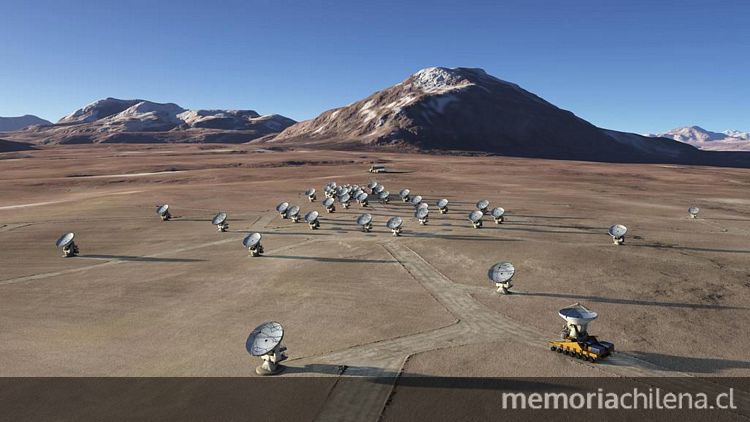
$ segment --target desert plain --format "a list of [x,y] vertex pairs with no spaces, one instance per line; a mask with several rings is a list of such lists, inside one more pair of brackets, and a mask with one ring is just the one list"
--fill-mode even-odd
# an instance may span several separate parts
[[[255,326],[270,319],[283,323],[288,356],[281,378],[317,377],[321,387],[306,405],[312,415],[334,414],[398,420],[408,411],[398,385],[411,375],[477,378],[506,377],[750,377],[750,195],[750,173],[747,169],[655,164],[618,164],[486,156],[463,156],[352,151],[263,149],[251,145],[109,145],[52,147],[0,155],[0,344],[0,377],[253,377],[260,360],[247,354],[244,341]],[[589,332],[615,344],[616,354],[595,364],[550,352],[546,341],[557,339],[564,322],[556,311],[577,301],[599,313]],[[387,206],[372,200],[366,209],[357,205],[328,214],[321,205],[323,186],[329,182],[364,185],[374,178],[393,194]],[[321,213],[319,231],[280,217],[273,208],[282,200]],[[507,260],[516,266],[512,295],[500,295],[486,277],[489,266]],[[478,199],[505,208],[507,220],[498,226],[487,216],[481,229],[474,229],[466,218]],[[395,196],[406,187],[430,204],[430,223],[421,226],[413,216],[414,208]],[[53,243],[64,232],[75,232],[81,254],[64,259]],[[393,377],[395,386],[384,382],[344,389],[337,380],[350,376]],[[262,232],[265,255],[252,258],[240,242],[251,232]],[[629,227],[625,245],[614,246],[606,229],[617,222]],[[403,236],[393,237],[384,222],[393,215],[404,218]],[[219,211],[228,212],[229,231],[221,234],[209,221]],[[354,221],[362,212],[372,213],[374,230],[364,234]],[[157,205],[169,203],[174,219],[163,223],[155,213]],[[372,162],[383,162],[389,171],[374,176],[366,171]],[[442,197],[450,200],[448,214],[439,215],[434,203]],[[318,200],[310,204],[303,193],[309,186],[318,189]],[[689,206],[701,207],[698,219],[688,217]]]

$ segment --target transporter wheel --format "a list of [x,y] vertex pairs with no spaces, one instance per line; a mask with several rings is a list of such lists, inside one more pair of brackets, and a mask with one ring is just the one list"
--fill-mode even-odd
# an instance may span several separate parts
[[551,346],[550,349],[550,350],[554,352],[555,350],[556,352],[556,348],[555,346]]
[[557,348],[557,350],[555,350],[559,353],[563,353],[564,352],[562,348]]

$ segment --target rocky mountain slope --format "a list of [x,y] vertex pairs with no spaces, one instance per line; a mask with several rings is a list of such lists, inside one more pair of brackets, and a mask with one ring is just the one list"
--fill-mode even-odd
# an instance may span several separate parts
[[281,115],[270,115],[262,116],[252,110],[188,110],[172,103],[159,103],[143,100],[124,100],[112,98],[106,98],[92,103],[63,117],[55,124],[33,127],[5,136],[13,139],[34,141],[40,143],[63,143],[136,142],[140,143],[159,142],[245,142],[260,137],[277,133],[296,122]]
[[35,125],[47,125],[52,123],[33,115],[23,115],[25,116],[11,117],[0,117],[0,132],[7,132],[20,130]]

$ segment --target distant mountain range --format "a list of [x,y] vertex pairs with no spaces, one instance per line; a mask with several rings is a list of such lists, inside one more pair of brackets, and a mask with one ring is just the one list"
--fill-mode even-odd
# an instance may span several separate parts
[[728,130],[721,132],[717,132],[709,131],[698,126],[683,127],[676,128],[664,133],[658,134],[648,134],[647,136],[670,138],[678,141],[692,145],[703,150],[728,151],[750,151],[750,132],[744,132],[736,130]]
[[22,131],[7,134],[3,137],[45,144],[55,143],[68,144],[114,142],[148,143],[159,142],[246,142],[259,137],[277,133],[296,122],[294,120],[275,114],[262,116],[252,110],[188,110],[172,103],[157,103],[140,99],[128,100],[108,98],[94,102],[63,117],[56,123],[29,127]]
[[0,117],[0,132],[7,132],[20,130],[35,125],[47,125],[52,123],[33,115],[23,115],[25,116],[11,117]]

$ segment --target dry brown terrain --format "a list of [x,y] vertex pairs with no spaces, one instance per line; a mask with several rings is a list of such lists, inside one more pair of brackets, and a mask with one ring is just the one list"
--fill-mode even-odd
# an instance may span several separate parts
[[[393,388],[387,384],[372,384],[372,392],[334,387],[339,365],[347,365],[344,375],[393,375],[399,373],[459,377],[544,376],[750,376],[750,338],[746,335],[750,309],[750,170],[668,165],[611,164],[496,157],[463,157],[340,151],[267,151],[248,145],[159,145],[155,146],[102,145],[47,148],[0,160],[0,238],[5,248],[0,263],[0,376],[252,376],[259,360],[248,355],[243,346],[250,329],[269,318],[283,323],[290,361],[284,377],[330,375],[329,394],[317,402],[319,415],[352,413],[350,395],[373,397],[355,408],[362,420],[377,418]],[[373,177],[394,194],[406,186],[432,204],[443,196],[451,201],[447,216],[432,210],[430,224],[421,227],[412,216],[413,207],[395,200],[386,206],[371,203],[375,231],[365,235],[353,221],[363,211],[356,205],[327,215],[318,201],[310,205],[301,192],[330,182],[366,184]],[[619,353],[601,364],[584,363],[548,351],[545,340],[556,339],[563,324],[556,310],[578,301],[600,313],[590,332],[614,343]],[[515,295],[499,296],[486,278],[487,268],[501,259],[515,263]],[[475,231],[465,217],[481,197],[508,210],[507,222],[499,227],[486,217],[484,228]],[[273,209],[282,200],[321,212],[321,230],[281,219]],[[53,245],[59,234],[74,231],[82,256],[64,260]],[[265,257],[251,258],[240,241],[253,230],[264,234]],[[614,247],[606,231],[614,222],[629,226],[626,245]],[[404,236],[394,239],[383,225],[395,214],[404,217]],[[209,220],[219,210],[229,213],[230,232],[219,233]],[[373,176],[365,172],[370,161],[383,160],[393,172]],[[153,211],[160,203],[170,203],[175,219],[163,223]],[[400,419],[398,386],[386,418]],[[690,204],[702,208],[698,220],[687,218]]]

